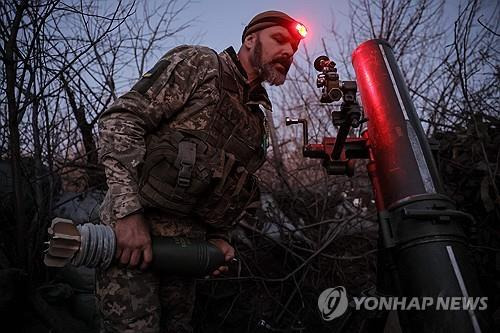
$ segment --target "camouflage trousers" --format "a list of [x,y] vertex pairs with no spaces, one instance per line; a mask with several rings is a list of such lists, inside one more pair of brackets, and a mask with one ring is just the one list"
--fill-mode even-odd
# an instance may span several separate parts
[[[195,292],[195,279],[165,275],[150,270],[129,269],[115,265],[106,270],[96,272],[96,293],[98,309],[101,315],[101,332],[117,332],[124,333],[141,332],[145,333],[154,332],[193,332],[190,322],[194,306]],[[143,214],[150,225],[152,235],[159,236],[182,236],[200,239],[205,236],[204,231],[195,223],[187,219],[171,218],[165,218],[164,213],[147,211]],[[105,215],[101,210],[101,217],[104,223],[114,225]]]
[[97,278],[96,292],[101,318],[101,332],[131,333],[140,332],[146,333],[155,332],[192,332],[190,321],[194,306],[195,286],[195,280],[169,276],[161,276],[151,271],[144,272],[139,270],[132,270],[114,266],[106,271],[98,273]]

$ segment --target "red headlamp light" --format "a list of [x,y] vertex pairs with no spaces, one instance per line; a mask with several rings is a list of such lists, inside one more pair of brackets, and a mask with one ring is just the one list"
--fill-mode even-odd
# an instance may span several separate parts
[[296,30],[299,35],[302,39],[306,37],[307,33],[307,28],[301,23],[297,23],[295,27]]
[[307,33],[307,29],[304,24],[301,23],[290,18],[276,17],[262,17],[262,18],[254,20],[246,26],[243,32],[242,37],[242,43],[247,34],[269,27],[275,25],[279,25],[284,27],[289,30],[293,37],[300,41],[306,37]]

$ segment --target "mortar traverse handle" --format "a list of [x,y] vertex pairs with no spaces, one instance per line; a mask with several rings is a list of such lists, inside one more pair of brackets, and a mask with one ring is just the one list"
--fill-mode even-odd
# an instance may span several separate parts
[[300,118],[294,118],[286,117],[285,120],[285,125],[288,126],[296,124],[302,124],[303,132],[303,151],[305,151],[308,145],[308,124],[306,119]]

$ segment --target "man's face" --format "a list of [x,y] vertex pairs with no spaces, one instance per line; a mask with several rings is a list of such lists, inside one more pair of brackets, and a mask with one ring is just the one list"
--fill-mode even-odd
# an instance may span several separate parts
[[289,31],[285,28],[281,26],[274,26],[256,32],[256,40],[251,55],[250,60],[252,65],[258,72],[260,77],[272,85],[280,85],[284,83],[288,71],[292,63],[294,54],[297,50],[299,41],[292,37]]

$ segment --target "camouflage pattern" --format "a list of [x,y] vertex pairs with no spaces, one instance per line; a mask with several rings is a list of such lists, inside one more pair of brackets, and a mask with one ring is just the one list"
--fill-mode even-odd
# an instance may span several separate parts
[[[170,51],[128,92],[119,98],[104,112],[99,121],[100,158],[106,171],[108,190],[100,211],[102,223],[113,226],[116,220],[136,212],[142,212],[154,236],[185,236],[195,238],[226,238],[234,220],[250,204],[258,199],[258,189],[253,174],[264,161],[267,146],[265,117],[260,107],[272,109],[265,89],[260,85],[252,90],[232,48],[217,56],[212,49],[196,46],[180,46]],[[190,332],[189,322],[194,303],[194,281],[113,266],[106,271],[98,271],[96,290],[99,308],[102,315],[102,332],[157,332],[161,328],[161,332]],[[193,171],[193,180],[189,188],[179,190],[170,174],[179,172],[174,162],[178,143],[173,141],[177,132],[187,136],[197,147],[197,164]],[[176,197],[182,206],[189,201],[194,205],[180,212],[167,205]],[[170,201],[148,200],[153,194],[167,196]],[[158,191],[154,193],[146,188],[154,181]],[[205,134],[202,141],[198,134]]]
[[146,272],[113,266],[105,271],[98,271],[96,278],[96,293],[98,309],[101,314],[101,332],[131,333],[136,332],[159,332],[159,328],[161,309],[159,294],[160,283],[157,275],[151,271]]
[[[143,80],[161,74],[143,95],[133,89],[116,100],[105,112],[99,120],[99,135],[100,159],[105,167],[110,200],[115,218],[121,218],[141,209],[142,206],[138,197],[138,171],[144,162],[146,147],[147,134],[158,131],[159,127],[182,109],[184,113],[198,112],[217,101],[218,91],[216,87],[218,68],[216,57],[209,48],[182,46],[174,49],[161,58],[160,62],[165,62],[166,66],[161,73],[157,73],[159,69],[157,65],[150,71],[143,75]],[[194,100],[195,95],[198,103],[185,105],[188,99]]]
[[[149,136],[144,163],[141,173],[139,188],[139,196],[144,207],[153,207],[162,208],[180,215],[197,215],[203,219],[203,223],[219,233],[227,234],[240,214],[253,202],[258,200],[258,186],[252,174],[265,162],[265,152],[267,147],[265,117],[261,107],[270,107],[265,90],[260,86],[251,89],[227,50],[221,55],[220,62],[212,51],[212,55],[219,64],[221,73],[218,77],[219,95],[216,102],[195,110],[179,112],[170,122],[162,123],[158,130]],[[192,151],[195,156],[189,164],[193,166],[189,172],[190,185],[184,187],[178,180],[187,163],[180,163],[188,151]],[[204,97],[194,93],[185,109],[190,109],[190,105],[205,104],[196,102]],[[183,149],[187,145],[192,148]]]
[[[261,108],[272,109],[265,89],[259,85],[251,90],[243,70],[231,48],[218,55],[207,47],[180,46],[167,53],[129,92],[117,99],[101,117],[99,123],[100,145],[100,159],[105,166],[109,190],[106,198],[111,206],[111,214],[116,218],[121,218],[144,208],[160,208],[178,216],[195,214],[203,218],[209,234],[227,235],[235,219],[244,211],[245,207],[258,199],[257,187],[252,175],[264,162],[267,145],[267,123]],[[193,169],[192,185],[186,190],[179,190],[176,176],[179,170],[175,163],[178,143],[172,138],[179,133],[189,136],[189,141],[197,145],[197,163]]]
[[161,276],[151,271],[146,272],[114,266],[104,272],[97,272],[97,297],[98,307],[101,314],[101,332],[109,333],[114,332],[119,333],[145,332],[166,332],[170,333],[193,332],[190,322],[194,306],[195,280],[171,276]]
[[[194,306],[195,283],[193,279],[162,275],[156,273],[150,270],[144,271],[126,268],[114,265],[105,271],[97,270],[96,283],[96,292],[98,308],[101,314],[101,332],[191,332],[190,320]],[[157,236],[181,236],[199,239],[205,238],[205,233],[200,224],[192,219],[169,217],[163,211],[152,209],[144,210],[145,220],[149,223],[152,235]],[[111,209],[104,204],[101,210],[101,219],[105,224],[114,225],[115,221],[109,213]],[[110,201],[105,199],[105,203]]]

